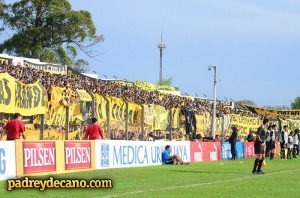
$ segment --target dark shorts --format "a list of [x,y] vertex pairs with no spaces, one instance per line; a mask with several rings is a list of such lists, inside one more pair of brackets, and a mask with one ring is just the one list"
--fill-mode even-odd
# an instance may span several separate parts
[[283,150],[286,149],[286,145],[284,143],[280,143],[280,147],[282,151]]
[[256,140],[254,144],[255,154],[265,154],[265,148],[263,147],[261,142],[257,141]]
[[164,164],[169,165],[174,164],[174,161],[170,160],[166,163]]
[[15,141],[17,139],[7,139],[7,141]]
[[275,141],[270,141],[269,144],[269,149],[271,150],[275,149]]
[[269,140],[271,141],[267,142],[266,143],[267,150],[271,150],[275,149],[275,141]]

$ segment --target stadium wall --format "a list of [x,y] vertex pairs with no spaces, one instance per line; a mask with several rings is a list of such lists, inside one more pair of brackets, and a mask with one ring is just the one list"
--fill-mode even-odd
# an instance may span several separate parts
[[150,142],[138,141],[134,142],[130,141],[95,141],[95,149],[96,169],[112,168],[116,168],[137,167],[143,166],[162,165],[161,154],[164,150],[164,148],[167,144],[170,145],[172,150],[171,153],[173,155],[175,154],[180,156],[185,162],[190,162],[190,142],[186,141],[169,142],[159,141]]
[[[155,141],[151,142],[137,141],[120,141],[102,140],[90,141],[86,140],[80,141],[65,141],[61,140],[45,141],[26,141],[18,140],[16,141],[2,141],[0,145],[0,180],[14,179],[26,176],[34,176],[56,174],[84,171],[99,169],[118,168],[153,166],[162,165],[161,154],[166,145],[170,145],[172,149],[171,154],[179,155],[185,162],[203,162],[216,161],[230,158],[230,146],[228,143],[212,142],[166,141]],[[249,142],[243,143],[237,142],[238,158],[250,158],[254,157],[254,142]],[[277,142],[277,153],[279,148]]]

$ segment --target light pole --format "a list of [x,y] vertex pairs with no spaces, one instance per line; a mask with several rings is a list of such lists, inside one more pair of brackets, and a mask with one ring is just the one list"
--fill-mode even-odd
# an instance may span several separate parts
[[213,139],[215,139],[216,123],[216,100],[217,88],[216,90],[217,86],[217,82],[216,78],[217,68],[215,65],[210,65],[208,68],[209,71],[214,70],[214,83],[213,81],[214,86],[213,101],[213,109],[212,126],[212,133]]
[[164,49],[167,47],[166,43],[164,43],[162,37],[162,33],[161,36],[161,41],[158,45],[158,46],[160,53],[160,69],[159,78],[159,82],[162,82],[163,77],[163,73],[162,69],[163,71],[162,64],[162,57]]

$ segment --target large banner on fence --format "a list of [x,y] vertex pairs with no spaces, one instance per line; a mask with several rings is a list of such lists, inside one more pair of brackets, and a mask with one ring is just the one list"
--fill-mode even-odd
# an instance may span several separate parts
[[142,107],[140,105],[133,103],[129,102],[128,105],[128,120],[130,124],[135,125],[141,125],[142,119]]
[[0,144],[0,180],[15,179],[16,177],[16,162],[15,155],[15,142],[13,141],[2,141]]
[[108,102],[109,101],[102,96],[103,95],[96,94],[94,95],[95,101],[95,115],[98,120],[99,123],[103,126],[104,126],[107,120],[107,111],[106,106]]
[[[49,103],[47,116],[46,119],[46,123],[49,125],[54,125],[65,126],[66,124],[66,115],[67,107],[69,107],[70,118],[70,122],[75,122],[76,120],[81,121],[83,121],[83,118],[82,113],[80,107],[80,101],[82,97],[83,99],[82,95],[85,94],[86,95],[84,90],[79,90],[81,94],[80,94],[75,90],[67,89],[65,88],[52,86],[51,89],[51,99]],[[84,100],[90,100],[88,96],[84,96]]]
[[147,125],[152,126],[154,122],[154,105],[144,105],[144,123]]
[[41,62],[40,64],[27,61],[28,60],[24,60],[24,67],[28,67],[33,69],[40,70],[47,72],[61,74],[67,74],[67,68],[66,66],[54,64],[46,63],[42,64]]
[[11,58],[1,57],[0,58],[0,64],[4,64],[7,65],[11,64],[12,60]]
[[112,131],[116,131],[125,132],[125,123],[126,109],[126,105],[123,99],[112,97],[107,97],[109,101],[110,105],[109,114],[110,114],[110,118],[111,124],[110,122],[111,129]]
[[243,135],[247,135],[251,129],[256,131],[257,129],[261,124],[261,120],[259,118],[255,117],[247,117],[236,114],[232,114],[230,115],[231,119],[231,124],[236,125],[238,127],[239,131],[239,133]]
[[154,130],[158,130],[165,131],[167,128],[169,124],[169,110],[168,110],[162,106],[154,105]]
[[123,99],[113,97],[109,97],[111,106],[110,113],[110,117],[112,121],[121,121],[125,120],[126,110],[126,105]]
[[175,142],[165,142],[159,141],[155,142],[131,141],[104,141],[100,140],[95,142],[95,149],[96,169],[112,168],[133,167],[145,166],[158,165],[162,164],[161,156],[165,146],[168,144],[171,146],[171,151],[172,155],[177,154],[186,162],[190,162],[190,142],[181,141]]
[[221,156],[220,147],[220,142],[191,142],[190,148],[191,150],[190,154],[191,162],[204,162],[215,161],[220,160]]
[[293,130],[294,131],[295,129],[299,129],[300,127],[300,120],[291,119],[287,119],[283,120],[282,118],[281,123],[282,128],[284,125],[287,125],[289,130]]
[[172,128],[178,129],[180,125],[180,110],[181,112],[180,108],[173,108],[172,111],[172,120],[173,118],[172,123]]
[[22,83],[6,73],[0,73],[0,112],[7,113],[14,113],[19,112],[24,116],[28,116],[40,114],[45,114],[47,109],[47,94],[45,89],[40,83],[26,84]]

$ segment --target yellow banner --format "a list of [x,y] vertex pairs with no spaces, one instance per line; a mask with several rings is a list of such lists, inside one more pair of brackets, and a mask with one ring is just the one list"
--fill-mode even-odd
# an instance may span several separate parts
[[53,86],[51,86],[51,105],[54,107],[59,106],[62,98],[63,96],[62,97],[62,93],[64,89],[64,88],[57,87]]
[[299,129],[300,127],[300,120],[288,119],[284,120],[281,120],[281,126],[284,127],[282,126],[287,125],[290,132],[291,130],[294,131],[295,129]]
[[110,101],[110,117],[112,121],[124,121],[125,119],[126,105],[123,99],[112,97],[108,97]]
[[98,94],[96,94],[94,95],[95,99],[95,115],[101,125],[105,125],[104,124],[107,120],[107,109],[106,111],[107,100],[102,96]]
[[22,83],[6,73],[0,73],[0,112],[7,113],[15,113],[17,112],[24,116],[28,116],[41,114],[45,114],[47,109],[47,94],[45,89],[40,83],[26,84]]
[[130,124],[137,125],[141,125],[142,115],[142,107],[140,105],[133,103],[128,103],[128,119]]
[[[110,108],[111,128],[113,131],[114,129],[121,130],[125,130],[126,114],[126,104],[123,99],[112,97],[107,97],[110,102]],[[131,131],[140,131],[141,129],[142,111],[142,107],[139,105],[134,103],[128,102],[128,130]]]
[[230,115],[231,119],[231,124],[236,125],[238,127],[239,131],[239,133],[243,135],[247,135],[248,134],[250,130],[252,130],[256,131],[261,124],[262,122],[259,118],[253,117],[247,117],[236,114],[232,114]]
[[205,135],[206,129],[207,128],[206,123],[206,117],[203,115],[196,114],[195,116],[196,118],[196,128],[197,128],[196,132],[197,134],[201,134],[203,136]]
[[80,100],[80,101],[91,102],[92,100],[92,98],[90,94],[85,90],[76,90],[79,96]]
[[178,108],[173,108],[172,111],[172,120],[173,118],[172,123],[172,128],[178,129],[180,124],[180,109]]
[[164,108],[164,107],[156,105],[154,105],[154,130],[161,130],[163,131],[167,129],[169,122],[169,111]]
[[49,107],[48,112],[46,116],[46,124],[50,125],[54,125],[65,126],[66,124],[66,108],[63,106],[62,105],[55,107],[50,104]]
[[154,105],[144,105],[144,123],[147,125],[152,126],[154,122]]
[[77,121],[79,122],[83,121],[83,119],[82,114],[80,110],[80,106],[79,102],[80,98],[76,94],[76,92],[70,89],[60,88],[62,87],[56,87],[52,86],[51,89],[51,99],[49,103],[48,110],[48,112],[46,116],[46,123],[49,125],[54,125],[65,126],[66,124],[67,111],[67,107],[69,108],[70,122],[71,123],[73,123]]

